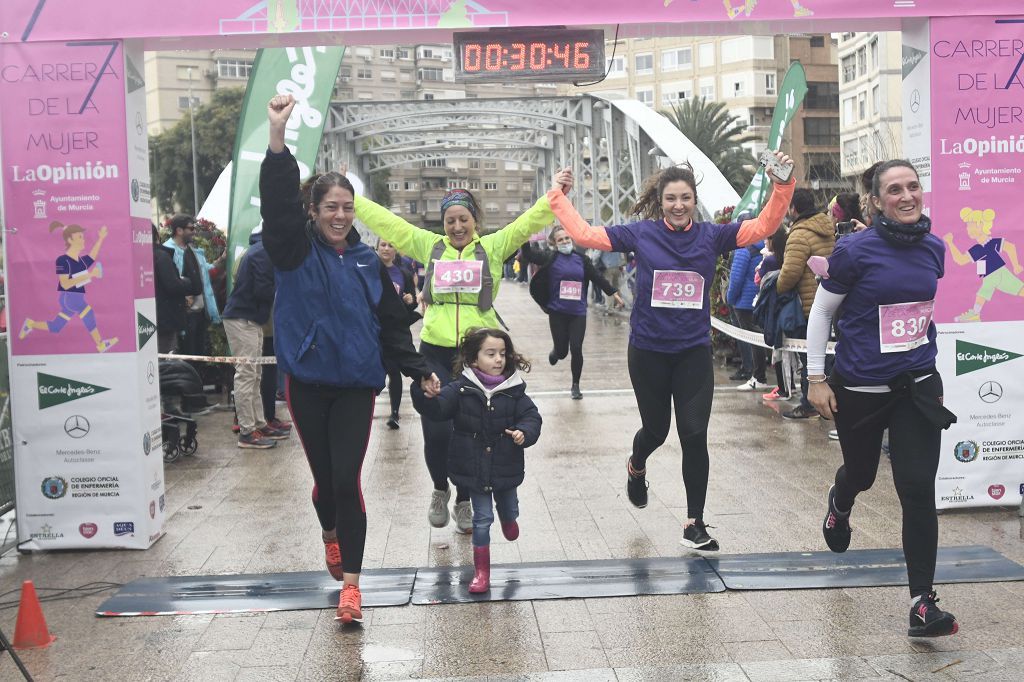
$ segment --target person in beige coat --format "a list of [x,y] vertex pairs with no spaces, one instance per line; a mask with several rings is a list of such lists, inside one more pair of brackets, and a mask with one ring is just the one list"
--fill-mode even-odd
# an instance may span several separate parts
[[[835,227],[829,216],[816,207],[813,193],[805,188],[798,188],[794,192],[788,213],[792,223],[785,250],[781,271],[777,280],[777,289],[780,294],[796,289],[800,297],[805,316],[809,316],[818,284],[814,274],[806,264],[811,256],[830,257],[835,245]],[[783,417],[789,419],[804,419],[817,416],[817,412],[806,398],[808,388],[806,366],[801,371],[801,386],[803,393],[800,405],[790,411],[783,413]],[[806,364],[806,354],[801,354],[801,362]]]

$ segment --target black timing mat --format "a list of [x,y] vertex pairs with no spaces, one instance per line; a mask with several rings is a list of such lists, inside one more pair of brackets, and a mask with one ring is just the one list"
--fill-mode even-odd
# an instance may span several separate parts
[[578,561],[505,565],[492,565],[490,591],[483,594],[470,594],[467,587],[473,576],[473,566],[418,569],[412,597],[413,604],[459,603],[481,601],[502,601],[608,597],[663,594],[684,594],[722,592],[726,587],[702,557],[692,558],[678,558]]
[[[131,616],[253,612],[336,608],[341,584],[322,571],[290,573],[151,578],[138,579],[126,585],[97,609],[97,616]],[[360,587],[363,607],[401,606],[409,602],[417,569],[369,569],[361,574]]]
[[[796,552],[735,555],[722,555],[706,559],[730,590],[764,590],[899,586],[906,585],[908,579],[902,549],[866,549],[848,551],[841,554],[826,552],[801,553]],[[938,551],[935,583],[968,583],[1024,580],[1024,567],[990,548],[982,546],[940,547]]]

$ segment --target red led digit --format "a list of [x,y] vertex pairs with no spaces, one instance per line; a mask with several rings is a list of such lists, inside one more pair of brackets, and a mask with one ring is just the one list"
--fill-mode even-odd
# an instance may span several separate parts
[[490,43],[485,47],[484,68],[488,71],[497,71],[501,69],[502,55],[502,46],[498,43]]
[[[514,54],[510,51],[510,56],[509,65],[510,71],[520,71],[525,69],[526,63],[526,47],[524,43],[512,43],[511,47]],[[517,64],[512,62],[513,58],[517,60]]]
[[529,55],[529,63],[531,69],[537,71],[544,70],[546,66],[547,50],[547,46],[545,43],[535,42],[530,44]]
[[574,68],[584,70],[590,68],[590,55],[586,50],[589,48],[590,42],[576,42],[574,46],[575,52],[573,63]]
[[468,44],[464,47],[463,58],[463,67],[467,72],[472,71],[479,71],[481,67],[482,57],[482,50],[480,44]]
[[561,60],[566,68],[569,68],[570,64],[570,49],[568,43],[562,44],[556,44],[558,43],[552,45],[552,52],[555,60]]

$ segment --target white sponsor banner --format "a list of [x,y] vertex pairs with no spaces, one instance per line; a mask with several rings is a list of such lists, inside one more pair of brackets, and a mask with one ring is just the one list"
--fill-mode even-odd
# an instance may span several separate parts
[[160,499],[163,494],[162,449],[152,445],[152,432],[159,429],[159,398],[153,411],[147,405],[150,391],[144,372],[148,355],[155,357],[155,352],[68,356],[18,356],[12,359],[11,383],[21,389],[12,393],[15,418],[14,429],[18,515],[18,539],[22,550],[96,548],[146,548],[159,537],[162,520]]
[[989,322],[939,325],[937,366],[943,378],[945,405],[957,415],[959,421],[943,433],[936,487],[936,506],[942,508],[1020,505],[1024,486],[1024,322]]

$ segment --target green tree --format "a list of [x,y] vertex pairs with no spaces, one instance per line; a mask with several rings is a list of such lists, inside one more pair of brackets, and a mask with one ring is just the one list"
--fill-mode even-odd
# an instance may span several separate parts
[[707,102],[702,96],[674,104],[671,110],[662,112],[689,140],[715,164],[736,191],[742,195],[750,184],[757,162],[753,155],[741,145],[759,140],[756,136],[747,132],[745,123],[741,122],[738,117],[729,114],[723,102]]
[[[211,101],[196,108],[194,115],[196,139],[196,163],[201,205],[232,156],[235,138],[245,88],[215,90]],[[189,115],[185,116],[172,127],[160,134],[150,138],[150,161],[153,192],[161,212],[170,214],[178,210],[193,212],[192,149]]]

